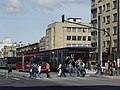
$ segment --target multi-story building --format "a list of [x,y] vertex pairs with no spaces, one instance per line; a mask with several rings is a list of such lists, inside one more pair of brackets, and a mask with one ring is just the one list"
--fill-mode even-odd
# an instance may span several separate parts
[[[91,40],[92,40],[91,44],[93,47],[97,47],[96,51],[94,52],[98,54],[95,54],[95,58],[98,56],[100,52],[97,51],[102,51],[102,59],[105,60],[109,60],[109,53],[108,55],[107,51],[110,47],[109,48],[110,44],[110,39],[109,35],[105,32],[103,31],[107,31],[110,34],[112,43],[111,41],[113,52],[113,59],[116,59],[117,53],[116,54],[117,50],[117,37],[118,23],[117,25],[118,19],[118,15],[117,17],[118,11],[117,13],[118,4],[117,4],[119,0],[91,0],[91,22],[93,26],[94,27],[99,29],[93,29],[91,34],[92,34]],[[101,30],[101,31],[99,30],[100,28]],[[98,59],[100,58],[97,58],[97,60]]]
[[4,42],[0,42],[0,58],[7,57],[15,56],[16,54],[16,49],[15,51],[16,43],[13,43],[11,38],[9,37],[5,37],[3,41]]
[[45,43],[46,37],[45,36],[43,37],[39,40],[39,51],[44,51],[45,49]]
[[[46,30],[46,44],[45,49],[48,50],[61,48],[68,47],[74,47],[85,46],[90,47],[91,45],[91,29],[88,27],[86,27],[88,26],[91,26],[91,24],[87,24],[81,23],[81,18],[69,18],[68,20],[63,23],[64,22],[56,22],[49,25],[48,24],[48,28]],[[88,25],[86,26],[85,25],[86,25]]]

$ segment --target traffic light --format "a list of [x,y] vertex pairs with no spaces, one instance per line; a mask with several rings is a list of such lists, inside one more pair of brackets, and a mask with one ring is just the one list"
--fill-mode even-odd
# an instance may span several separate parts
[[65,20],[65,17],[63,13],[62,18],[62,22],[66,21]]

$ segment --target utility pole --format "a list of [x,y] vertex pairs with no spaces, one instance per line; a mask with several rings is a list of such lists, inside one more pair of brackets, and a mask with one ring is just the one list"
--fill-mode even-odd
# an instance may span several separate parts
[[[117,15],[117,19],[118,17],[117,22],[117,30],[118,28],[117,33],[117,60],[118,68],[120,68],[120,32],[119,28],[120,30],[120,25],[119,20],[120,22],[119,17],[119,0],[117,0],[117,5],[118,3],[117,8],[117,13],[118,11]],[[120,74],[120,69],[119,72]]]

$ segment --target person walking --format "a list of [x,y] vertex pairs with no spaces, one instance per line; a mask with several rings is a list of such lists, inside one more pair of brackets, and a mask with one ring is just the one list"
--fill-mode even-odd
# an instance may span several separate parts
[[62,71],[62,64],[60,62],[58,68],[59,72],[58,70],[58,76],[61,77]]
[[46,72],[47,78],[50,78],[50,74],[49,76],[50,70],[50,64],[48,63],[46,63]]
[[100,76],[102,73],[102,69],[100,63],[98,63],[97,66],[97,72],[95,74],[96,76],[99,72]]
[[38,63],[38,77],[41,78],[42,78],[41,72],[42,73],[41,67]]
[[62,63],[61,72],[62,70],[61,75],[62,76],[66,77],[65,71],[66,71],[65,65]]
[[72,63],[69,63],[68,67],[68,71],[70,75],[71,76],[72,76],[72,72],[73,68]]

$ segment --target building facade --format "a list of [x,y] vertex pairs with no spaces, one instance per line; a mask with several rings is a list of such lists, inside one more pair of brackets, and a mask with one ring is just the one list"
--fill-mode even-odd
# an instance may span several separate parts
[[[67,21],[63,22],[65,23],[61,22],[56,22],[49,25],[48,24],[48,28],[46,30],[46,40],[45,44],[46,42],[45,49],[48,50],[61,48],[68,47],[74,47],[85,46],[90,47],[91,45],[91,29],[89,27],[83,26],[86,25],[91,26],[91,24],[85,24],[81,23],[81,19],[79,18],[69,18],[67,23]],[[80,25],[78,24],[76,23],[80,23]]]
[[11,38],[9,37],[5,37],[1,43],[0,41],[0,58],[9,57],[16,56],[16,43],[13,43]]
[[117,9],[119,8],[117,3],[118,3],[119,0],[91,0],[91,22],[93,27],[101,29],[101,31],[97,29],[92,29],[92,33],[91,31],[92,36],[91,40],[92,40],[91,44],[93,47],[97,47],[97,50],[96,48],[95,53],[98,53],[93,57],[98,57],[99,53],[98,51],[102,51],[102,57],[103,61],[105,58],[105,60],[109,59],[109,53],[107,51],[109,50],[110,46],[110,39],[109,35],[105,32],[103,31],[107,31],[110,34],[111,38],[112,50],[113,55],[113,59],[116,60],[117,56],[117,32],[119,25],[118,27],[117,23],[119,20],[118,21],[118,17],[117,13],[118,15]]

